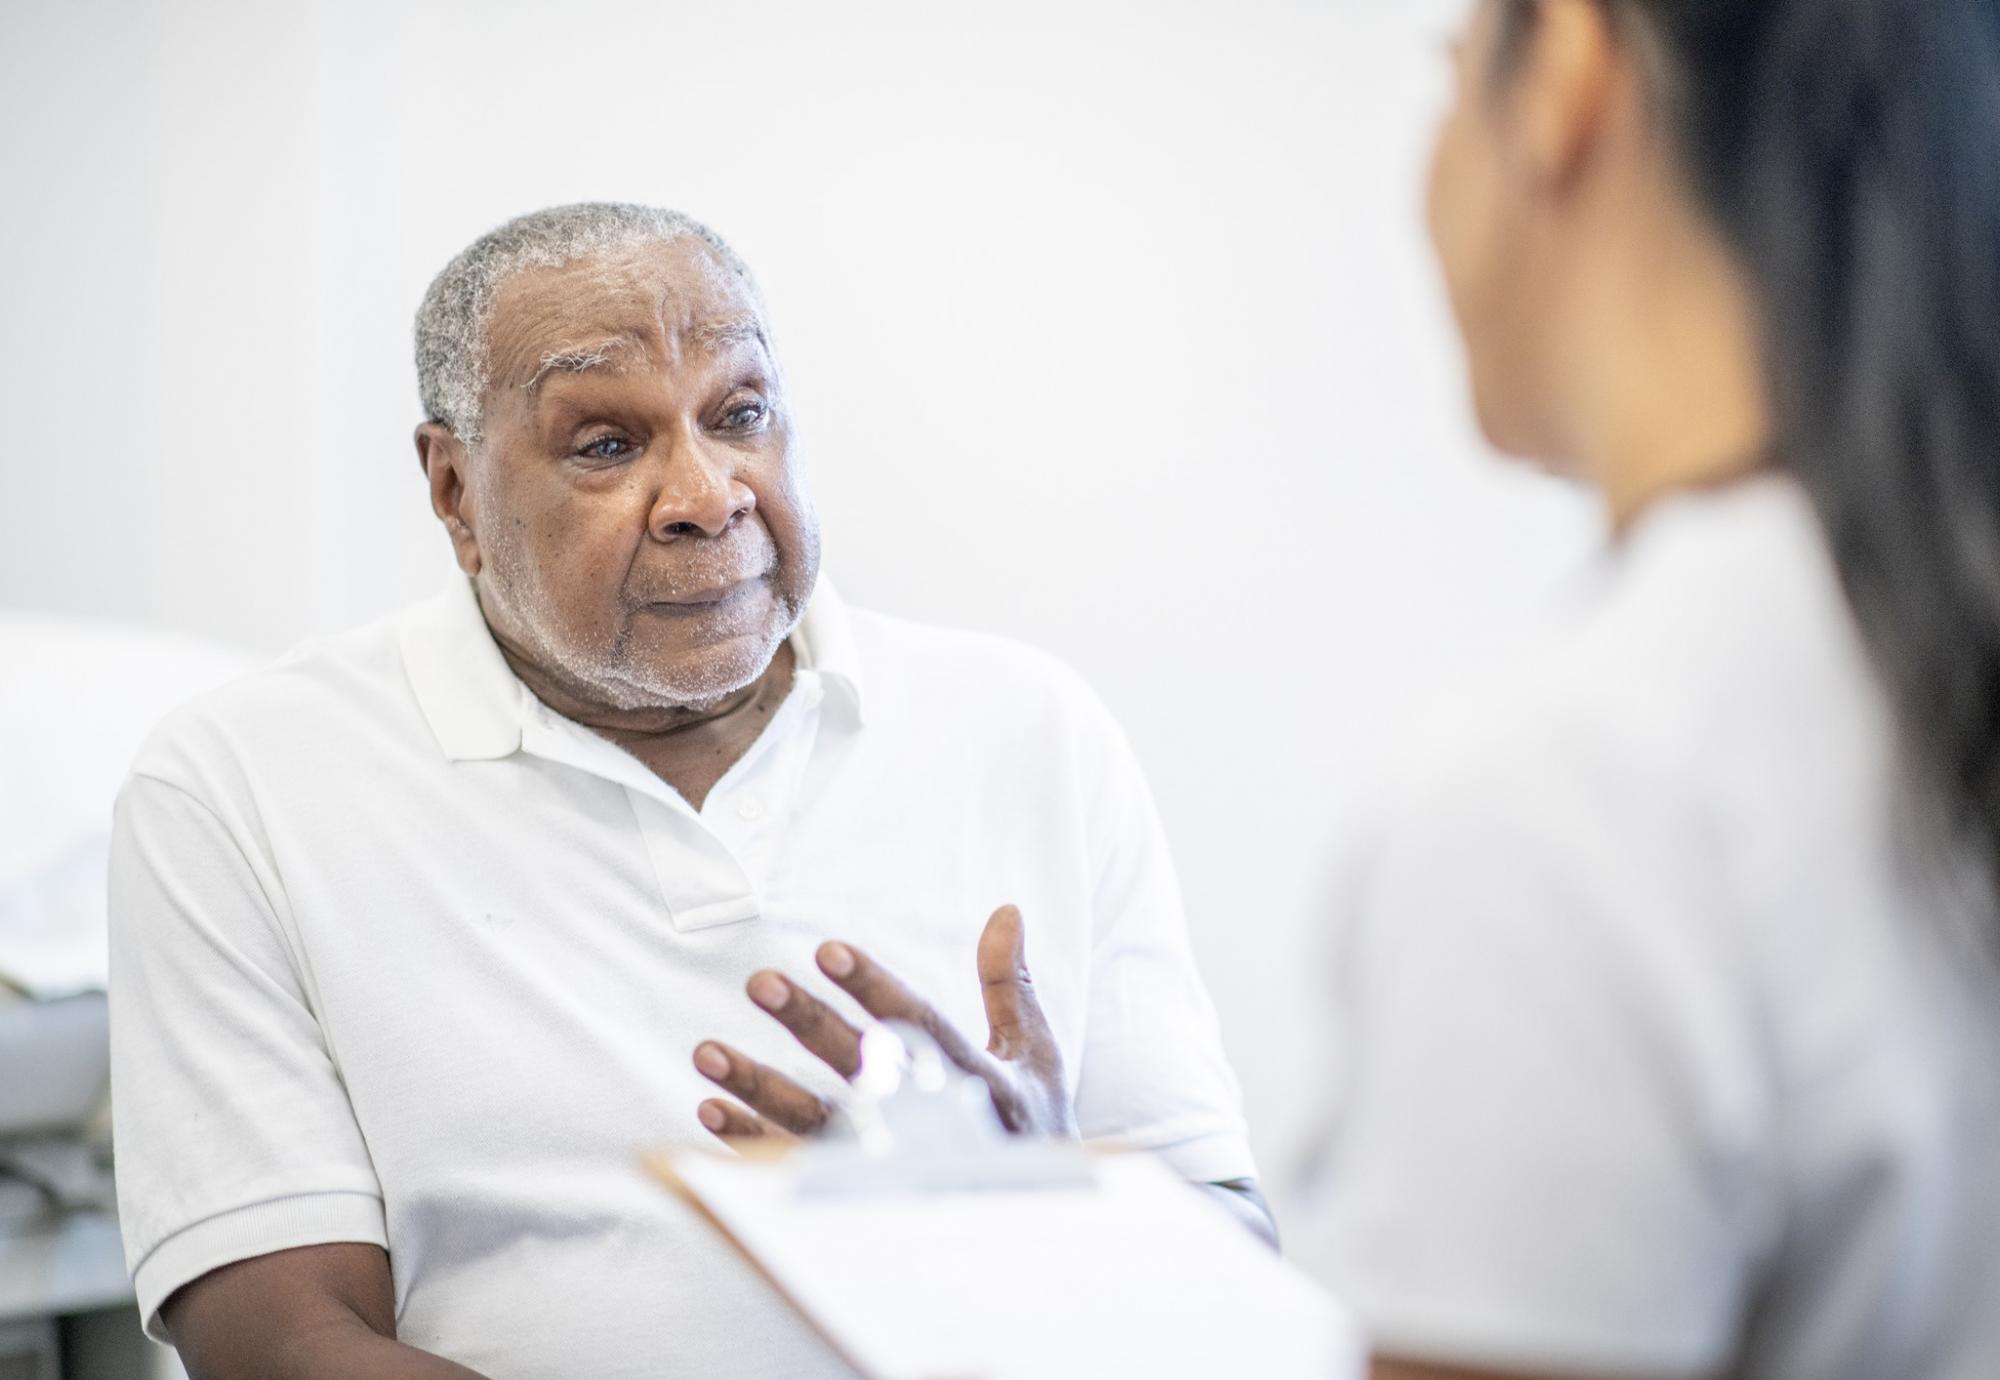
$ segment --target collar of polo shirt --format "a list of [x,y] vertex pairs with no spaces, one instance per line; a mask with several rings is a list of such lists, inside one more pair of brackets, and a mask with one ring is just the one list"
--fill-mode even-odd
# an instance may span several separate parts
[[[533,699],[507,663],[485,622],[471,578],[454,574],[443,595],[412,611],[399,628],[401,649],[414,694],[444,754],[453,761],[493,760],[510,756],[522,748],[524,707]],[[799,670],[816,672],[857,728],[863,724],[863,675],[845,604],[823,574],[791,641]]]

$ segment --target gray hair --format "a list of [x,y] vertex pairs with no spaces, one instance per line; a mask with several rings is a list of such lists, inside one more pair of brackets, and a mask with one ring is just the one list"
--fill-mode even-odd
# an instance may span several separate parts
[[415,318],[415,354],[420,398],[428,419],[446,425],[466,446],[476,444],[481,436],[483,402],[489,379],[488,339],[493,301],[502,283],[524,270],[556,267],[644,245],[695,239],[708,247],[748,286],[762,313],[761,297],[747,265],[717,233],[679,211],[624,203],[588,202],[543,209],[515,218],[482,236],[457,255],[431,283]]

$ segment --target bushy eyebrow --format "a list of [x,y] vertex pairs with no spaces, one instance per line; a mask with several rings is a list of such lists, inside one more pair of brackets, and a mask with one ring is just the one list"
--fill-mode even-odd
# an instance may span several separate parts
[[704,348],[712,349],[750,342],[755,342],[768,348],[762,322],[756,315],[743,315],[724,319],[706,321],[695,324],[688,332],[689,341]]
[[[620,334],[592,342],[565,345],[541,355],[535,372],[521,387],[533,395],[550,373],[575,374],[600,369],[616,372],[624,367],[620,356],[634,349],[644,350],[643,343],[628,334]],[[686,339],[698,348],[711,351],[752,342],[769,349],[762,322],[754,313],[697,323],[687,330]]]
[[614,336],[593,342],[567,345],[543,354],[535,374],[521,386],[532,395],[550,373],[575,374],[597,369],[617,370],[623,368],[617,356],[634,348],[637,342],[627,336]]

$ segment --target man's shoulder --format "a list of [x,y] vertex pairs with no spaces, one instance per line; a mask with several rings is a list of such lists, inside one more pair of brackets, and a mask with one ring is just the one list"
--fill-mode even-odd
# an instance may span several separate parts
[[133,761],[132,775],[156,778],[189,789],[221,768],[251,760],[272,764],[302,750],[325,752],[382,723],[382,711],[390,702],[409,700],[396,634],[398,617],[392,615],[348,630],[303,641],[274,660],[182,703],[158,723]]
[[935,708],[959,718],[999,715],[1015,721],[1023,717],[1108,728],[1110,714],[1082,676],[1054,654],[1023,641],[995,633],[940,626],[864,608],[852,608],[847,612],[870,695],[920,708]]

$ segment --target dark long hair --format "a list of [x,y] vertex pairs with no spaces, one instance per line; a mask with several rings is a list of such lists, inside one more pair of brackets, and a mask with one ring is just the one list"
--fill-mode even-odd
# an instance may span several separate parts
[[[1815,506],[1867,647],[1897,711],[1909,768],[1942,839],[2000,879],[2000,0],[1601,0],[1620,29],[1653,60],[1658,99],[1699,200],[1737,255],[1758,299],[1775,439],[1773,461],[1798,479]],[[1503,52],[1515,52],[1534,17],[1535,0],[1508,0]]]

